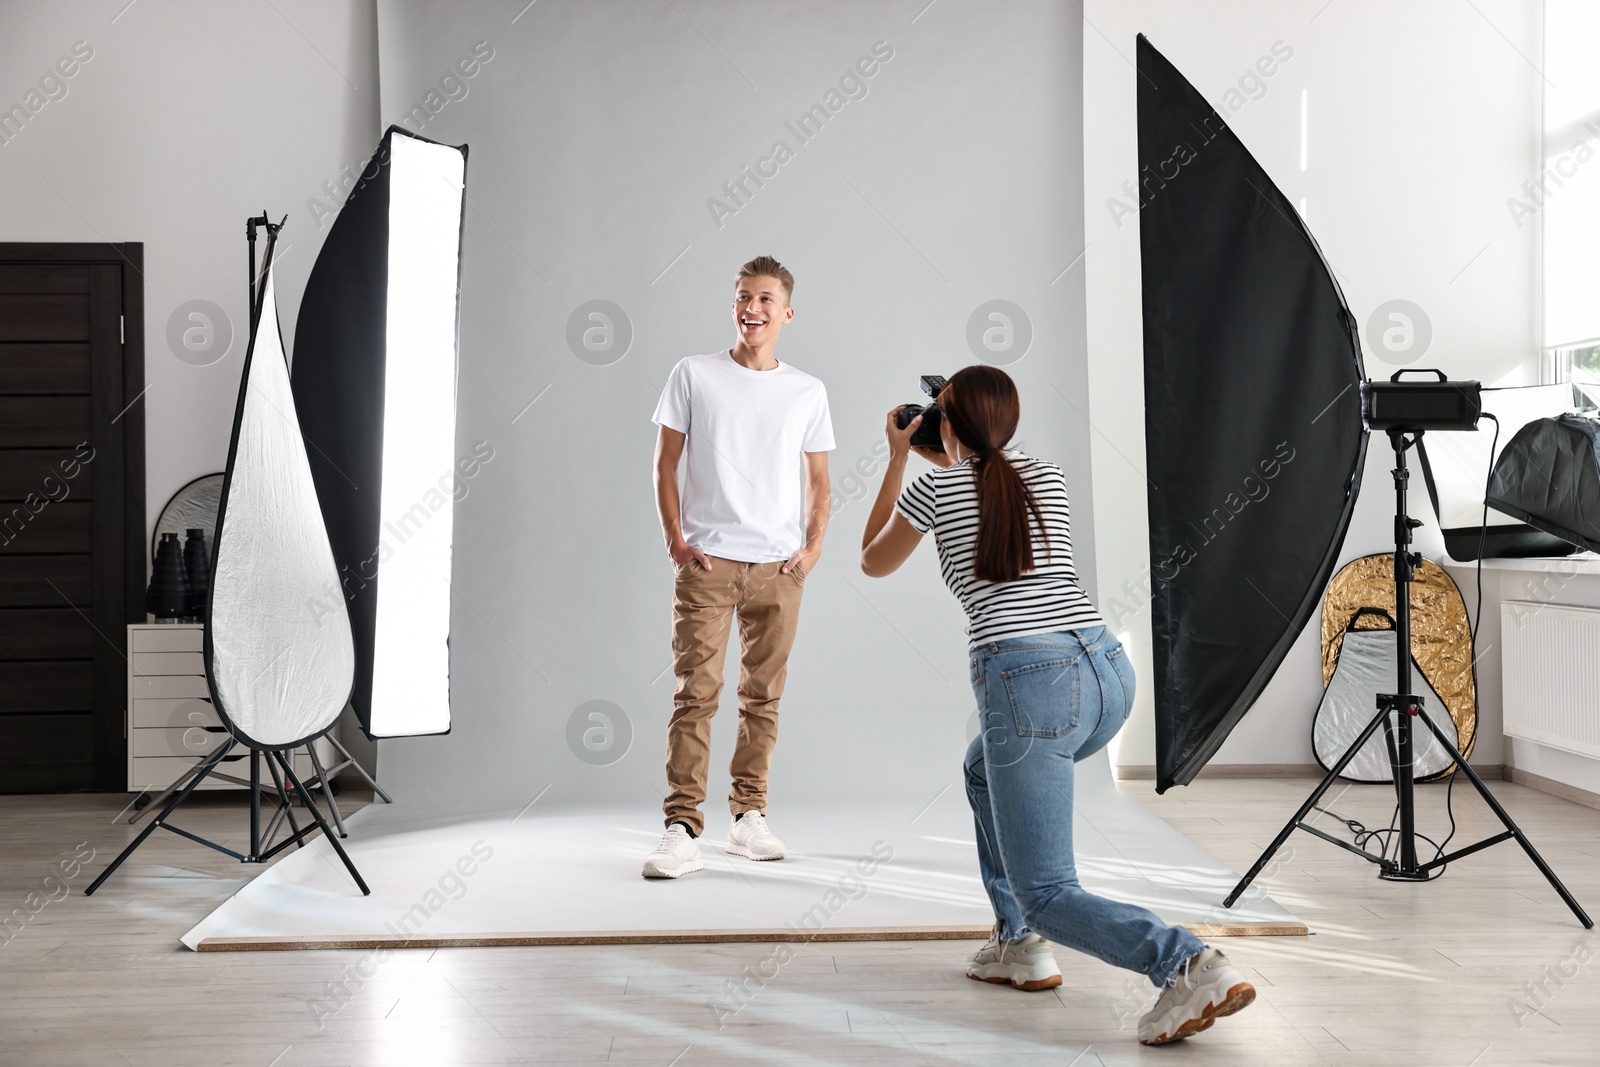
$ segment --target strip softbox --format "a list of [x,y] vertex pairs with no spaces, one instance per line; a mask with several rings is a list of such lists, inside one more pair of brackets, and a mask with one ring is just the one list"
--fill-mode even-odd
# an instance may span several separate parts
[[1141,35],[1137,42],[1139,176],[1146,431],[1158,792],[1193,779],[1252,705],[1313,613],[1335,563],[1354,505],[1366,448],[1358,385],[1363,376],[1357,329],[1334,279],[1298,212],[1194,87]]
[[449,648],[453,506],[456,488],[455,414],[461,233],[465,198],[466,147],[439,144],[391,126],[336,219],[314,264],[297,321],[292,385],[308,440],[314,444],[311,463],[355,637],[356,665],[352,703],[363,728],[371,737],[435,734],[450,730]]
[[213,570],[204,635],[204,662],[215,709],[237,739],[258,748],[283,748],[303,743],[332,727],[349,698],[356,667],[350,620],[337,589],[337,573],[301,433],[278,323],[269,241],[250,343],[246,354],[215,530]]

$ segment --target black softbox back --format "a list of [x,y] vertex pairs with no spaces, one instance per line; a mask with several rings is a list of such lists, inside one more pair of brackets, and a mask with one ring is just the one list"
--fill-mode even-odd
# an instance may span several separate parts
[[1358,384],[1363,375],[1357,330],[1336,283],[1298,212],[1195,88],[1141,34],[1137,54],[1145,395],[1158,791],[1192,780],[1255,700],[1312,614],[1333,568],[1350,519],[1365,453]]
[[1487,498],[1489,505],[1538,529],[1592,551],[1600,551],[1600,423],[1590,416],[1566,414],[1530,422],[1519,430],[1501,454],[1491,477]]
[[351,702],[363,729],[373,738],[448,732],[449,540],[453,527],[455,379],[466,152],[390,126],[331,227],[308,279],[297,322],[291,383],[340,580],[329,595],[347,600],[357,662]]

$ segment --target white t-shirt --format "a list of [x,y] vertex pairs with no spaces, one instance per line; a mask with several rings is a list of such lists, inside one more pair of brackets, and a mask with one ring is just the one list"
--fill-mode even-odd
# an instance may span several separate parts
[[709,555],[746,562],[769,562],[787,559],[805,545],[803,452],[825,452],[836,448],[823,382],[785,363],[764,372],[740,366],[726,349],[718,353],[685,357],[672,369],[652,421],[687,435],[686,475],[682,493],[680,521],[685,542]]

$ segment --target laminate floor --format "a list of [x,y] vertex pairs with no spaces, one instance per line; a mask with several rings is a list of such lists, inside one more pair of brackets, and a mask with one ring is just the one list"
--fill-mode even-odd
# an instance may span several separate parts
[[[700,1063],[933,1065],[1260,1064],[1397,1064],[1448,1067],[1600,1063],[1600,944],[1583,930],[1513,842],[1458,861],[1440,880],[1426,885],[1379,883],[1368,864],[1302,832],[1263,876],[1263,887],[1316,931],[1311,937],[1236,938],[1218,942],[1257,984],[1255,1005],[1177,1047],[1142,1048],[1133,1033],[1154,992],[1143,980],[1068,950],[1057,952],[1067,980],[1057,989],[1030,995],[965,979],[960,966],[976,942],[761,945],[560,947],[194,954],[176,939],[255,872],[170,834],[159,834],[92,899],[80,891],[132,834],[116,813],[125,796],[0,797],[0,956],[0,1065],[253,1065],[628,1064],[685,1067]],[[1222,860],[1244,870],[1310,789],[1311,780],[1206,780],[1157,798],[1144,782],[1127,790]],[[1583,903],[1600,912],[1600,813],[1508,782],[1495,782],[1495,792]],[[180,824],[238,846],[246,817],[238,797],[199,797]],[[1340,817],[1385,826],[1393,796],[1378,787],[1352,787],[1330,804]],[[1499,829],[1481,800],[1457,788],[1458,845]],[[1424,831],[1445,830],[1442,786],[1420,790],[1419,822]]]

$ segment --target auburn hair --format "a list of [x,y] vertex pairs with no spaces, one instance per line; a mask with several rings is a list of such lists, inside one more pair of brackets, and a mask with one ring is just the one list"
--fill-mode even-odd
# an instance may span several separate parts
[[1035,523],[1050,555],[1049,539],[1039,502],[1003,450],[1015,432],[1020,418],[1020,402],[1014,382],[1002,369],[982,364],[965,367],[950,378],[936,401],[956,438],[972,451],[980,520],[974,554],[974,577],[994,582],[1013,581],[1035,567],[1031,527]]

